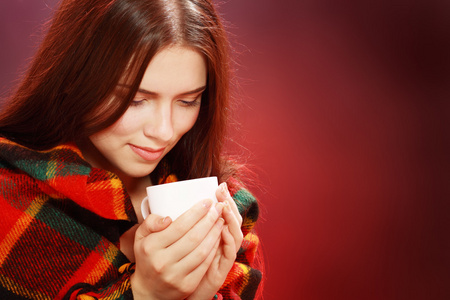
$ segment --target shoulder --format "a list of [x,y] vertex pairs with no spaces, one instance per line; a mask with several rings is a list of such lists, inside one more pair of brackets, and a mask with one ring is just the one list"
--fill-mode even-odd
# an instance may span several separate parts
[[237,206],[239,211],[243,218],[243,223],[242,225],[244,233],[251,231],[259,217],[259,207],[257,199],[254,196],[247,188],[242,181],[239,180],[235,177],[229,177],[226,182],[231,195],[235,202]]
[[2,168],[16,169],[26,173],[39,180],[47,180],[51,177],[56,176],[65,176],[68,174],[88,175],[90,171],[90,167],[83,159],[80,150],[73,144],[65,144],[46,150],[37,150],[31,149],[4,138],[0,138],[0,163]]

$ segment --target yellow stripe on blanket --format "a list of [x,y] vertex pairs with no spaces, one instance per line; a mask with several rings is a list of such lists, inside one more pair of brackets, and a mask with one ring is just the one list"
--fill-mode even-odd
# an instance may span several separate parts
[[25,211],[8,233],[5,237],[0,245],[0,265],[2,265],[11,249],[31,223],[39,212],[45,202],[48,198],[41,196],[37,196],[31,204]]

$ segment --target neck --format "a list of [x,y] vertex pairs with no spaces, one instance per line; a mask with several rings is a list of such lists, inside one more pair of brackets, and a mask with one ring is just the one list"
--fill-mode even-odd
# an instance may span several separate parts
[[141,209],[141,203],[143,199],[147,196],[146,191],[146,187],[151,186],[152,184],[149,176],[139,178],[134,178],[129,181],[124,181],[122,180],[129,195],[136,214],[138,219],[138,223],[142,223],[143,219]]

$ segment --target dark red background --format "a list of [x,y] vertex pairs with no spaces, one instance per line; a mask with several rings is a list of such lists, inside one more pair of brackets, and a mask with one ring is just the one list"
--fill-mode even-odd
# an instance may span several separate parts
[[[450,299],[450,196],[450,141],[449,134],[450,104],[450,2],[434,0],[407,1],[257,0],[228,0],[220,6],[220,11],[227,21],[239,64],[236,74],[240,85],[235,97],[241,101],[236,117],[241,126],[233,126],[231,137],[243,147],[232,147],[233,151],[243,155],[258,173],[260,186],[255,192],[261,201],[263,219],[258,228],[265,253],[266,267],[265,299]],[[33,51],[33,47],[39,40],[39,25],[51,12],[56,0],[8,0],[0,3],[0,92],[5,93]]]

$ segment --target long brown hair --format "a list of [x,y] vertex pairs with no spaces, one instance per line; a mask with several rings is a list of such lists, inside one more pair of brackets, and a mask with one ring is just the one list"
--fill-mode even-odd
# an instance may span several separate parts
[[[229,169],[220,158],[227,120],[229,89],[229,48],[225,30],[210,0],[64,0],[56,11],[47,33],[27,73],[15,94],[0,114],[0,135],[36,150],[48,149],[60,144],[81,140],[113,124],[127,109],[138,89],[147,66],[155,54],[165,47],[176,44],[190,47],[202,53],[206,59],[208,72],[207,88],[203,96],[199,117],[195,125],[179,142],[152,174],[153,180],[169,170],[177,174],[180,179],[184,179],[215,175],[224,180]],[[125,80],[128,89],[119,90],[119,80]]]

